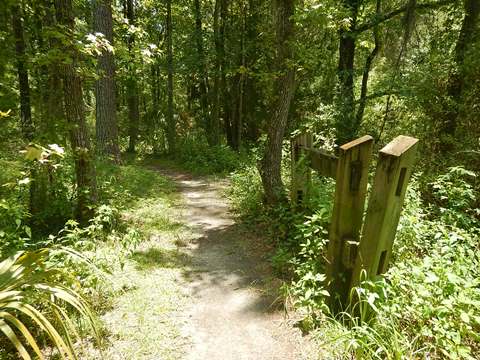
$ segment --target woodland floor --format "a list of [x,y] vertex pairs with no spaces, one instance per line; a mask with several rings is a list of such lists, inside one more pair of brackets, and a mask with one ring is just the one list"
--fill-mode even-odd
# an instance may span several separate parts
[[264,241],[236,221],[229,211],[228,202],[223,195],[226,185],[225,181],[192,176],[178,171],[157,168],[158,172],[174,181],[179,195],[168,209],[152,200],[131,215],[143,221],[155,223],[155,218],[175,217],[168,231],[155,231],[155,225],[150,237],[133,255],[120,273],[115,276],[116,285],[124,290],[115,300],[113,308],[103,316],[107,329],[107,347],[100,353],[91,351],[83,358],[96,359],[223,359],[310,359],[308,342],[285,314],[282,301],[277,292],[281,282],[272,275],[266,255],[268,247]]

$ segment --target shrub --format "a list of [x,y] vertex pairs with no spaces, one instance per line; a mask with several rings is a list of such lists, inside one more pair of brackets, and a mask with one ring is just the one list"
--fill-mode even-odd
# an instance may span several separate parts
[[[66,304],[87,319],[96,334],[96,328],[93,316],[87,304],[77,292],[70,288],[63,285],[65,277],[69,277],[67,273],[52,263],[47,249],[42,249],[30,252],[20,252],[0,262],[0,330],[7,337],[23,359],[30,359],[29,351],[24,345],[28,345],[39,358],[43,359],[39,346],[36,339],[40,332],[46,334],[58,350],[63,359],[76,359],[71,335],[75,330],[74,325],[68,314]],[[47,319],[51,316],[55,321]]]
[[263,190],[260,176],[257,169],[254,165],[247,165],[233,172],[230,176],[231,185],[228,190],[228,194],[236,213],[245,217],[254,217],[263,212],[262,204]]
[[228,173],[236,169],[245,159],[246,155],[237,153],[227,146],[223,145],[209,146],[206,142],[190,138],[186,138],[178,145],[176,155],[177,160],[183,164],[187,169],[195,173],[206,174]]

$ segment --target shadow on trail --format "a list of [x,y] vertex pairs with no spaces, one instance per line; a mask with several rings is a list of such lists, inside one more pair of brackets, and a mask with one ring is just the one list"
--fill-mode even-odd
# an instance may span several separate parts
[[184,201],[175,207],[187,229],[181,233],[189,240],[177,246],[177,250],[162,251],[149,250],[135,254],[138,265],[146,268],[164,266],[182,267],[182,280],[185,291],[189,294],[188,306],[184,312],[182,334],[192,341],[186,353],[186,360],[261,359],[299,359],[298,352],[301,333],[286,324],[283,310],[283,303],[278,293],[282,282],[273,276],[271,266],[266,258],[272,250],[272,246],[263,238],[236,223],[230,212],[229,205],[224,195],[228,182],[216,179],[212,181],[204,177],[196,177],[170,169],[152,165],[157,171],[174,182]]
[[189,246],[188,251],[191,261],[189,268],[184,273],[184,278],[189,284],[192,296],[200,299],[213,300],[208,298],[223,295],[233,308],[246,313],[251,312],[262,314],[277,312],[281,309],[283,305],[278,294],[279,281],[274,278],[266,255],[273,249],[265,243],[265,239],[254,236],[241,225],[236,223],[229,211],[229,206],[227,202],[221,195],[225,189],[226,183],[220,181],[209,183],[206,179],[193,177],[185,174],[171,173],[166,172],[168,176],[174,179],[185,198],[184,220],[195,235]]
[[278,293],[279,281],[273,277],[269,264],[264,255],[268,251],[258,238],[253,238],[239,225],[235,224],[228,226],[206,231],[204,235],[195,240],[191,252],[192,264],[190,270],[184,272],[184,277],[190,284],[193,296],[200,298],[213,287],[225,292],[236,292],[249,291],[249,299],[237,299],[238,303],[233,305],[239,305],[238,311],[246,312],[267,313],[276,312],[284,308]]

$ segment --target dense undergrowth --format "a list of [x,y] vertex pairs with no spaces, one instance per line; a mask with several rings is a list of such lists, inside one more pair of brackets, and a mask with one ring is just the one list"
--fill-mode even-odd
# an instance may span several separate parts
[[[262,205],[262,186],[256,166],[252,163],[234,172],[231,177],[230,197],[238,214],[246,221],[270,230],[270,234],[276,245],[276,250],[272,257],[272,262],[279,275],[285,279],[284,292],[286,303],[292,305],[303,315],[299,326],[312,333],[319,343],[319,353],[328,357],[374,359],[427,358],[476,359],[480,358],[480,225],[475,207],[476,198],[473,186],[476,174],[459,167],[446,169],[443,174],[428,179],[420,174],[411,181],[395,242],[394,257],[383,280],[365,283],[357,291],[360,301],[357,305],[360,316],[352,317],[347,312],[334,316],[329,312],[326,300],[330,295],[326,289],[324,268],[328,238],[328,224],[332,208],[334,183],[314,176],[308,201],[301,211],[292,209],[288,204],[267,210]],[[288,164],[284,164],[284,179],[288,179]]]
[[[26,360],[29,353],[49,353],[50,349],[63,358],[72,358],[84,340],[91,339],[92,327],[98,333],[97,346],[102,348],[101,340],[105,331],[98,315],[109,309],[119,290],[113,287],[111,276],[122,269],[141,242],[150,237],[153,228],[168,230],[176,225],[168,216],[167,208],[175,199],[173,184],[168,179],[149,169],[139,160],[130,160],[119,166],[107,162],[96,164],[99,187],[99,205],[95,210],[95,216],[86,224],[82,226],[73,220],[72,200],[75,194],[71,164],[68,154],[63,154],[63,149],[54,146],[41,151],[52,152],[42,158],[43,162],[36,163],[26,154],[13,153],[0,160],[6,171],[0,173],[0,258],[4,259],[0,271],[0,295],[3,301],[0,305],[3,314],[0,319],[5,337],[1,341],[0,358],[8,359],[18,351]],[[29,185],[32,180],[32,170],[48,172],[48,210],[32,221],[29,206]]]
[[223,144],[211,146],[203,139],[192,137],[186,137],[180,141],[174,156],[165,157],[161,157],[162,161],[167,162],[170,167],[179,167],[194,174],[201,175],[226,175],[238,168],[240,165],[249,161],[251,154],[244,149],[240,152],[236,152],[226,145]]

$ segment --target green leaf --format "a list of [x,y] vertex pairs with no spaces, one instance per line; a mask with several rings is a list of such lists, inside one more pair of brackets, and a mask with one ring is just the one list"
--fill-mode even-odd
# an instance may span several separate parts
[[470,318],[468,314],[464,312],[461,312],[460,317],[460,318],[464,323],[469,324],[470,324]]
[[31,179],[27,177],[27,178],[22,179],[18,181],[18,184],[21,185],[25,185],[29,184],[31,180],[29,180]]
[[425,280],[426,283],[434,283],[439,281],[439,279],[437,275],[431,272],[429,272],[426,277]]
[[36,160],[40,160],[42,157],[43,151],[44,150],[35,146],[29,146],[26,148],[25,157],[26,159],[31,161]]

